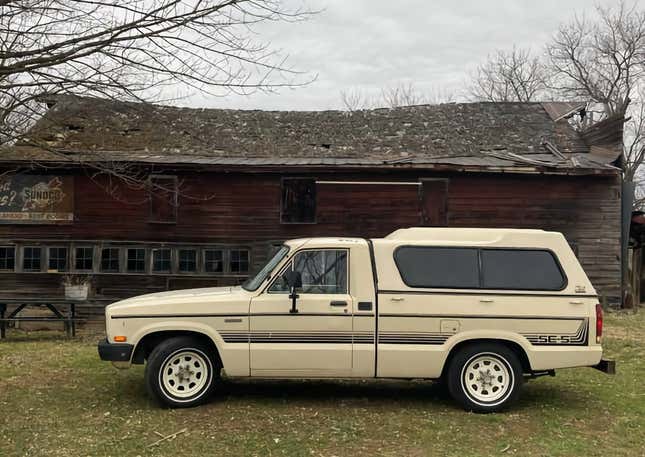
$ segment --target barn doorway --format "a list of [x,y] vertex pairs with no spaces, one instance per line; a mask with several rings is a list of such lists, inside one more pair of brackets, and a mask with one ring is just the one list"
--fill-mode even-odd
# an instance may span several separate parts
[[448,179],[430,179],[421,179],[420,197],[421,213],[421,226],[442,227],[447,226],[448,220]]

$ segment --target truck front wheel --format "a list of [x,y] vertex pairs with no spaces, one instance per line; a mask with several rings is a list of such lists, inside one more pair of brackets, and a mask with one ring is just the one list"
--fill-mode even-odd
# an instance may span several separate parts
[[451,395],[465,410],[481,413],[496,412],[504,409],[518,399],[523,378],[521,363],[516,354],[510,349],[502,344],[492,343],[482,343],[463,347],[452,359],[447,374],[447,384]]
[[149,393],[163,404],[170,407],[191,407],[205,403],[213,391],[220,369],[211,350],[197,339],[190,337],[174,337],[162,342],[154,348],[148,358],[145,370],[146,387]]

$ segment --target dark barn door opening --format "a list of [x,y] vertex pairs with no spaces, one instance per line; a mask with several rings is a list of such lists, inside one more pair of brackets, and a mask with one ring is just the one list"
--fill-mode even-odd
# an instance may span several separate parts
[[321,226],[335,228],[330,232],[338,232],[347,235],[373,237],[381,237],[396,229],[415,226],[445,226],[447,222],[447,179],[428,179],[408,182],[377,182],[317,181],[317,223]]
[[448,220],[448,207],[447,203],[448,189],[448,179],[422,179],[421,182],[422,185],[420,189],[421,195],[421,225],[433,227],[442,227],[447,226]]

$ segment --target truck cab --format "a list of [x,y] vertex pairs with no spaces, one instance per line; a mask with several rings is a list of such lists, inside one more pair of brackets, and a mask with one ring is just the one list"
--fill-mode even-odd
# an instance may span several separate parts
[[602,311],[594,290],[562,234],[536,230],[415,228],[399,230],[382,239],[340,238],[297,239],[286,242],[254,277],[237,287],[208,288],[150,294],[121,301],[106,307],[106,339],[98,344],[101,358],[124,368],[133,363],[146,363],[146,382],[149,392],[166,405],[180,407],[201,404],[216,390],[215,380],[222,375],[234,378],[367,378],[442,379],[463,408],[479,412],[497,411],[511,404],[518,397],[523,380],[567,367],[592,366],[613,372],[613,363],[601,360]]

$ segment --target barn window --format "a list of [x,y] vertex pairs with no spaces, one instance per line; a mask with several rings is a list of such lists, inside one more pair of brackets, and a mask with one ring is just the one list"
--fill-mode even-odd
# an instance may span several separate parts
[[153,272],[158,273],[169,273],[171,270],[171,250],[167,248],[161,248],[159,249],[153,249],[152,252]]
[[197,251],[194,249],[179,249],[179,271],[183,273],[191,273],[196,272],[197,268]]
[[214,273],[223,272],[223,251],[219,250],[208,249],[204,251],[204,271],[208,273]]
[[247,273],[249,269],[249,252],[246,250],[231,250],[230,255],[230,271],[233,273]]
[[4,246],[0,248],[0,270],[7,271],[13,271],[15,268],[15,247],[11,246]]
[[42,249],[39,247],[23,247],[23,271],[41,271],[41,259]]
[[120,255],[120,251],[119,248],[103,248],[101,254],[101,271],[106,272],[119,272],[120,267],[120,263],[119,259]]
[[65,247],[50,247],[49,250],[48,266],[48,270],[55,272],[66,271],[68,268],[68,249]]
[[146,252],[145,248],[127,248],[127,271],[131,273],[142,273],[146,271],[145,264]]
[[316,184],[315,179],[307,178],[282,178],[281,201],[281,223],[316,223]]
[[175,223],[177,219],[178,193],[177,176],[170,176],[156,175],[150,177],[150,222],[163,223]]
[[81,270],[88,271],[93,269],[93,247],[77,247],[75,250],[75,270]]

